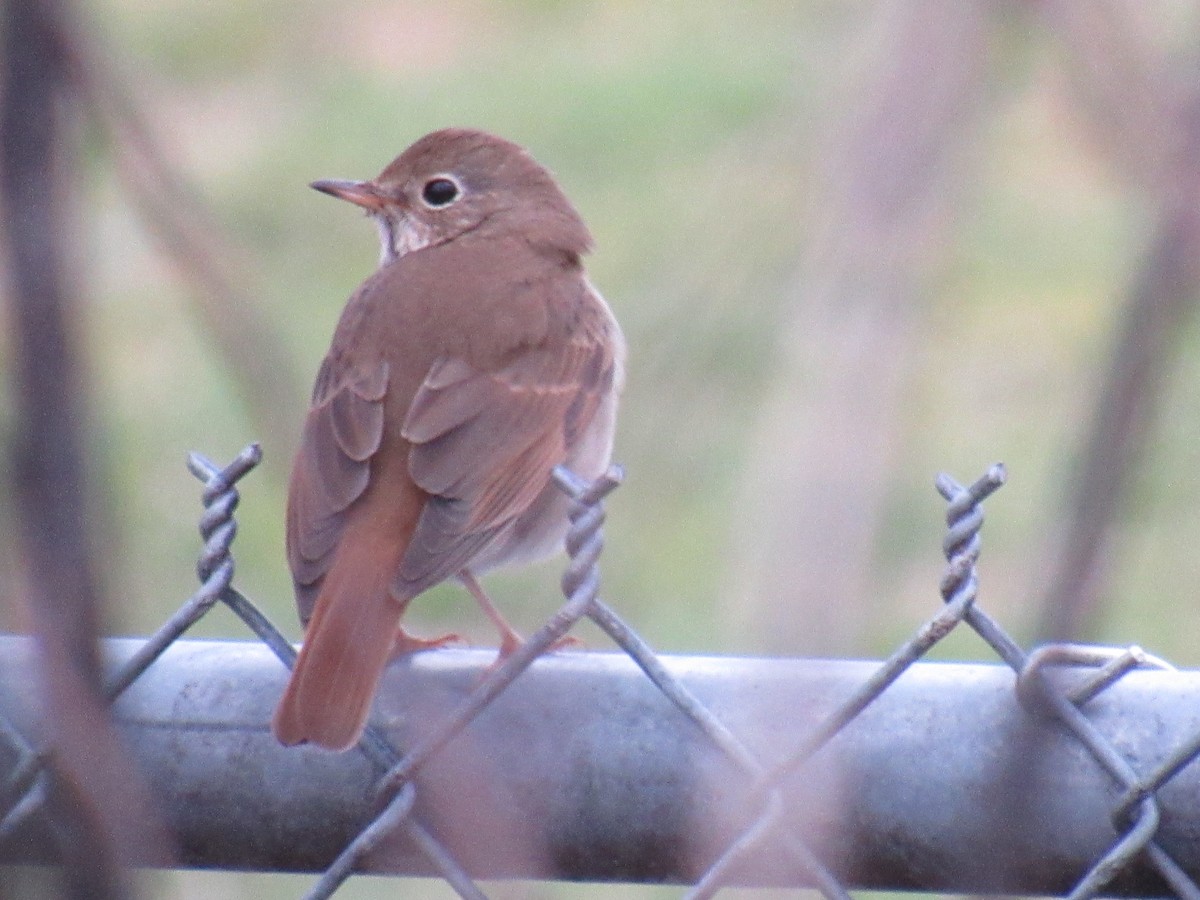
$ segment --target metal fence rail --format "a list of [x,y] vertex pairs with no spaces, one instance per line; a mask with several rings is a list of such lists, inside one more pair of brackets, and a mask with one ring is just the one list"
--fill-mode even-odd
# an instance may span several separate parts
[[[1118,838],[1108,814],[1115,797],[1111,781],[1080,746],[1049,718],[1028,716],[1016,698],[1014,673],[1002,666],[923,663],[914,666],[866,712],[781,785],[782,821],[849,887],[1061,894]],[[623,654],[570,652],[542,658],[416,777],[417,813],[474,877],[693,882],[745,824],[745,779]],[[271,651],[254,642],[179,641],[118,701],[115,714],[180,841],[183,866],[321,872],[370,819],[379,772],[364,755],[279,747],[266,724],[285,675]],[[663,666],[769,766],[850,696],[878,666],[870,662],[664,657]],[[1200,727],[1200,672],[1145,671],[1130,674],[1089,704],[1088,717],[1100,732],[1118,738],[1124,759],[1148,770]],[[419,655],[388,673],[377,725],[389,742],[406,747],[422,739],[423,727],[467,698],[493,657],[489,651],[450,650]],[[1200,873],[1200,767],[1190,767],[1160,792],[1160,839],[1186,871]],[[25,639],[0,638],[0,690],[8,699],[3,714],[36,730],[34,691],[25,677],[33,650]],[[362,871],[436,875],[420,846],[408,838],[387,841],[363,861]],[[794,884],[803,876],[768,838],[734,878],[741,885]],[[1164,891],[1163,881],[1144,859],[1131,865],[1108,890],[1142,896]],[[47,857],[47,838],[33,830],[7,850],[9,860]],[[1056,670],[1054,681],[1067,691],[1091,678],[1091,669]],[[126,639],[107,644],[113,661],[129,659],[141,643]],[[1022,747],[1039,748],[1034,765]]]
[[[237,483],[260,459],[253,445],[223,470],[194,455],[189,467],[205,484],[200,590],[149,640],[109,642],[114,667],[108,694],[181,843],[184,864],[320,871],[309,897],[328,897],[357,870],[438,874],[463,897],[483,897],[475,878],[515,877],[666,881],[687,884],[689,896],[704,897],[732,884],[805,884],[840,899],[850,887],[1055,893],[1200,896],[1200,775],[1190,763],[1200,751],[1200,674],[1180,673],[1138,651],[1051,646],[1028,655],[976,605],[981,502],[1005,480],[999,465],[967,488],[942,475],[936,486],[948,502],[942,608],[882,664],[658,657],[597,595],[603,497],[619,483],[619,471],[588,485],[559,470],[558,484],[574,498],[563,606],[518,652],[490,671],[491,654],[449,650],[419,655],[392,667],[359,752],[338,755],[275,746],[266,725],[295,650],[232,584]],[[29,645],[19,638],[0,639],[0,833],[0,860],[53,857],[56,833],[44,803],[48,772],[29,681]],[[1006,666],[955,666],[916,663],[937,642],[964,622],[982,636]],[[181,636],[218,601],[230,606],[265,644],[179,641]],[[622,654],[550,654],[545,651],[585,615],[608,633]]]

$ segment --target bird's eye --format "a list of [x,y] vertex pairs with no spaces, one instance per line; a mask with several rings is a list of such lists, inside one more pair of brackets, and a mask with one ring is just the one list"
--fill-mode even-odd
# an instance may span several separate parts
[[436,208],[446,206],[455,201],[460,195],[459,185],[453,180],[444,176],[433,177],[426,182],[422,190],[422,199],[428,206]]

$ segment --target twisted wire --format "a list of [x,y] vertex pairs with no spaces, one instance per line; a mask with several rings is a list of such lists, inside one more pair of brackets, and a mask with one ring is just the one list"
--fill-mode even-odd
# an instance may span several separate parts
[[949,563],[940,588],[947,604],[965,599],[969,604],[963,617],[1018,675],[1015,693],[1024,708],[1052,716],[1087,749],[1090,755],[1125,792],[1113,818],[1121,836],[1082,877],[1068,896],[1074,900],[1094,897],[1139,855],[1146,854],[1178,895],[1192,900],[1200,900],[1200,889],[1154,841],[1161,817],[1153,790],[1140,783],[1134,770],[1077,707],[1114,683],[1140,659],[1136,651],[1111,659],[1093,681],[1069,693],[1061,692],[1044,677],[1044,667],[1056,657],[1053,651],[1026,654],[995,621],[973,604],[978,588],[975,565],[980,551],[979,530],[984,518],[979,502],[1004,483],[1006,473],[1002,464],[996,464],[969,488],[963,488],[947,475],[938,476],[937,488],[949,504],[947,512],[948,531],[942,547]]
[[226,467],[220,468],[199,453],[191,452],[187,460],[188,469],[205,484],[202,496],[205,509],[200,521],[200,533],[205,543],[196,566],[202,585],[118,670],[106,683],[105,690],[110,701],[116,698],[177,639],[207,612],[230,586],[234,571],[231,546],[237,530],[233,515],[239,501],[236,483],[256,467],[262,458],[261,446],[252,442]]
[[583,479],[566,467],[560,465],[553,470],[553,478],[556,484],[572,501],[568,514],[570,523],[564,542],[569,561],[561,579],[562,592],[567,599],[577,599],[582,592],[594,600],[599,594],[598,562],[604,546],[602,529],[606,516],[602,503],[603,499],[620,485],[624,478],[624,470],[618,465],[612,466],[598,478],[590,482]]
[[[230,586],[234,568],[230,547],[237,531],[233,515],[239,499],[235,484],[258,465],[262,458],[261,446],[251,443],[226,467],[220,468],[198,453],[190,453],[187,461],[189,470],[206,484],[201,498],[206,508],[199,527],[205,543],[197,568],[204,584],[105,681],[102,691],[110,704],[125,690],[176,640],[204,615]],[[46,796],[40,779],[49,757],[45,750],[36,750],[23,741],[13,744],[21,750],[21,763],[4,787],[8,810],[0,824],[0,841],[9,837],[44,806]]]
[[949,564],[940,585],[942,596],[947,603],[952,602],[962,594],[973,599],[978,589],[975,566],[981,550],[980,532],[984,519],[982,501],[1002,486],[1008,477],[1003,463],[996,463],[969,487],[964,488],[946,473],[938,475],[935,484],[938,491],[948,502],[946,514],[947,532],[943,540],[943,552]]
[[189,471],[205,484],[202,497],[205,508],[200,520],[199,529],[205,545],[197,563],[197,573],[202,585],[202,597],[210,606],[230,586],[234,572],[234,563],[230,547],[237,533],[237,525],[233,515],[240,501],[240,495],[236,488],[237,482],[261,462],[262,452],[259,444],[253,443],[244,448],[225,468],[220,468],[198,452],[190,453],[187,460]]

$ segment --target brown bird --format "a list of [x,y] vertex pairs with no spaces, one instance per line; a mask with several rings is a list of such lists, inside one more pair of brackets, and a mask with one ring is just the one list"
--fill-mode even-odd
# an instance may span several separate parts
[[500,630],[502,657],[521,641],[492,605],[474,577],[500,565],[529,562],[554,553],[565,536],[567,501],[550,480],[553,467],[564,463],[583,477],[596,477],[609,465],[625,344],[610,308],[588,281],[580,259],[592,246],[590,233],[551,175],[517,145],[479,130],[445,129],[419,139],[371,181],[317,181],[311,187],[361,206],[378,226],[382,247],[380,268],[350,297],[318,374],[288,490],[287,553],[306,637],[272,725],[283,744],[310,742],[336,751],[350,748],[361,736],[382,671],[394,654],[446,642],[413,639],[399,625],[411,599],[446,579],[458,576]]

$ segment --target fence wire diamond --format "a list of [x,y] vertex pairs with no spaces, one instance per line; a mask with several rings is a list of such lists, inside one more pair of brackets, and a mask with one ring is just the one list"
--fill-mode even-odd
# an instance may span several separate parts
[[[603,548],[604,498],[622,483],[618,466],[589,483],[561,467],[554,471],[555,482],[572,500],[566,545],[570,561],[561,581],[565,602],[519,649],[488,673],[444,718],[407,749],[394,746],[381,728],[369,724],[360,746],[378,772],[379,811],[312,885],[308,898],[328,898],[359,868],[366,857],[393,833],[402,832],[424,853],[433,869],[463,898],[486,897],[457,859],[419,819],[415,775],[540,657],[585,617],[601,628],[666,698],[696,726],[696,733],[741,773],[747,814],[740,830],[706,865],[685,896],[706,898],[735,883],[737,873],[769,845],[794,867],[794,882],[815,886],[829,900],[850,896],[834,872],[785,819],[780,788],[942,639],[964,622],[1014,671],[1016,696],[1029,715],[1051,719],[1082,748],[1119,791],[1110,813],[1118,838],[1077,881],[1069,897],[1094,898],[1137,859],[1147,858],[1177,896],[1200,900],[1200,887],[1156,840],[1161,817],[1156,792],[1200,755],[1200,733],[1185,741],[1149,771],[1138,773],[1088,717],[1087,705],[1133,669],[1171,667],[1136,647],[1123,650],[1055,644],[1027,653],[977,605],[982,502],[1006,482],[1005,468],[996,464],[968,487],[943,474],[935,485],[948,504],[943,548],[947,564],[940,586],[944,605],[842,702],[769,766],[762,761],[668,669],[652,648],[601,599],[598,561]],[[189,469],[203,484],[200,531],[205,545],[196,568],[202,586],[112,675],[105,688],[113,701],[145,672],[157,658],[218,603],[226,604],[288,668],[294,663],[295,649],[263,614],[233,586],[238,482],[259,464],[262,450],[253,443],[222,469],[197,453],[188,458]],[[45,809],[49,754],[0,715],[0,748],[14,761],[0,790],[0,847]],[[1050,671],[1067,666],[1093,674],[1067,683]]]

